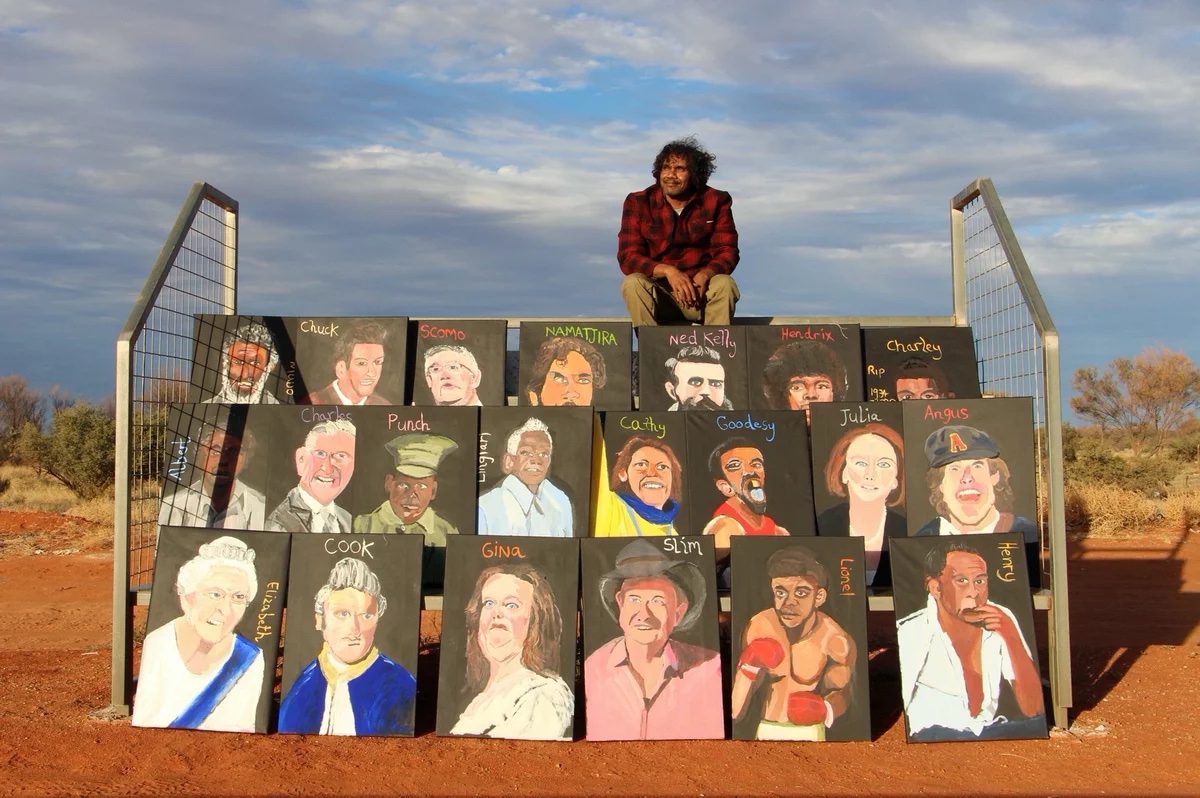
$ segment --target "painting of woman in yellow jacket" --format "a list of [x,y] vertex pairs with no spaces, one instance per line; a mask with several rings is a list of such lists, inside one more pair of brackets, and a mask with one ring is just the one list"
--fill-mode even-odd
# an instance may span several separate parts
[[606,485],[602,475],[599,480],[593,535],[597,537],[677,536],[674,521],[679,512],[683,478],[681,462],[669,444],[652,436],[634,435],[622,447],[617,454]]

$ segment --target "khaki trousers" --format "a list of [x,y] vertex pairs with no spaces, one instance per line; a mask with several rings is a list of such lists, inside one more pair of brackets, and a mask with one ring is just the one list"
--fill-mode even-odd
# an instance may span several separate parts
[[621,289],[633,326],[681,323],[699,323],[713,326],[731,324],[740,294],[736,282],[729,275],[714,275],[708,282],[702,304],[697,308],[684,308],[677,303],[666,280],[649,278],[641,274],[632,274],[625,277]]

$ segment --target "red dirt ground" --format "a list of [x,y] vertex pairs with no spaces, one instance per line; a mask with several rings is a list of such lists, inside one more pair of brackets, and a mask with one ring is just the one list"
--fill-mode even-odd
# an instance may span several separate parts
[[[436,645],[423,652],[418,674],[422,688],[416,739],[333,739],[132,729],[127,720],[98,720],[88,713],[109,704],[111,561],[93,524],[56,515],[0,512],[0,683],[0,794],[83,794],[263,795],[270,794],[794,794],[897,795],[1101,794],[1200,795],[1200,630],[1200,535],[1178,540],[1154,536],[1073,544],[1070,567],[1075,703],[1071,729],[1043,741],[907,745],[899,712],[898,675],[891,615],[872,613],[871,679],[874,734],[873,742],[816,744],[735,742],[547,743],[439,738],[431,733],[436,679]],[[422,637],[434,638],[441,617],[425,612]],[[1044,624],[1040,623],[1042,662],[1046,662]]]

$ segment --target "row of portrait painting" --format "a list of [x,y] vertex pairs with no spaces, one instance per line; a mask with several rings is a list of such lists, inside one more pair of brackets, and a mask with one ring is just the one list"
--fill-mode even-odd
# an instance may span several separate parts
[[200,314],[195,317],[194,353],[189,388],[189,401],[236,404],[501,406],[514,394],[522,406],[592,406],[600,410],[629,411],[635,394],[642,410],[708,409],[803,410],[817,402],[980,397],[972,333],[968,327],[862,328],[857,324],[761,325],[638,328],[638,391],[633,388],[633,330],[629,324],[584,319],[521,323],[516,383],[506,385],[507,327],[505,320],[472,319],[427,321],[396,317],[267,317]]
[[[462,534],[555,537],[711,536],[724,563],[732,538],[742,536],[824,536],[861,538],[865,544],[867,585],[888,586],[890,541],[898,537],[1013,532],[1024,539],[1033,584],[1040,584],[1039,537],[1036,509],[1032,399],[992,399],[823,404],[812,408],[811,430],[802,415],[779,411],[718,411],[711,413],[594,413],[591,408],[312,406],[173,405],[167,425],[171,450],[165,470],[158,525],[289,532],[406,533],[424,537],[427,584],[438,584],[447,539]],[[721,588],[728,587],[728,573],[721,569]]]
[[[439,645],[435,727],[438,735],[547,740],[723,739],[828,741],[871,739],[863,543],[854,539],[739,538],[732,545],[731,643],[722,651],[712,538],[568,539],[454,538],[447,547],[446,584]],[[134,726],[230,731],[344,735],[412,735],[428,723],[417,717],[421,543],[412,537],[236,532],[169,527],[160,540],[133,714]],[[896,612],[903,703],[910,741],[1045,737],[1047,731],[1020,537],[992,533],[972,539],[913,538],[895,542]],[[277,656],[283,650],[278,712],[273,699]],[[581,677],[585,711],[576,710]]]

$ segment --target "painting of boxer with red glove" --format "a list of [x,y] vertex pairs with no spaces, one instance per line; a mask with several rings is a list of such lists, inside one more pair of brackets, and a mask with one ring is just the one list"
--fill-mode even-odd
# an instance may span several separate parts
[[[821,608],[829,596],[828,571],[808,548],[791,544],[774,552],[765,562],[774,605],[752,616],[741,635],[743,646],[733,678],[731,709],[735,724],[744,719],[752,704],[761,703],[762,711],[753,739],[825,741],[828,728],[848,711],[853,695],[857,647],[852,636]],[[765,694],[761,702],[751,701],[759,693]]]

